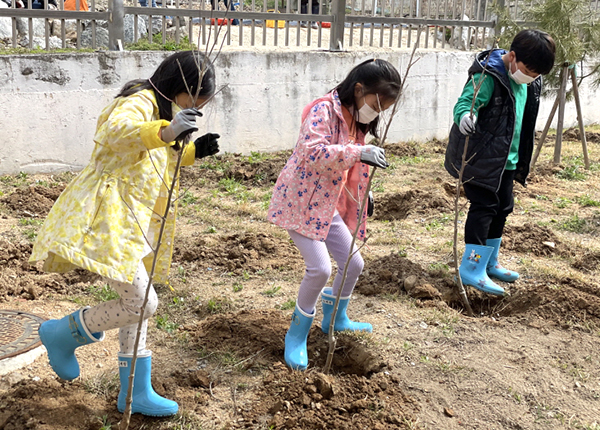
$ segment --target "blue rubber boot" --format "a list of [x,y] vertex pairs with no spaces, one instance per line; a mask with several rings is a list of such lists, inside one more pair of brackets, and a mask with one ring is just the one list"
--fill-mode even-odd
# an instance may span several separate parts
[[305,370],[308,364],[307,349],[307,339],[310,328],[314,319],[314,311],[312,315],[306,313],[296,306],[291,321],[290,327],[285,337],[285,349],[284,356],[286,364],[291,368],[295,370]]
[[75,349],[81,346],[104,340],[104,333],[90,333],[83,320],[83,311],[88,308],[83,308],[58,320],[49,320],[41,324],[38,332],[41,340],[47,351],[50,364],[52,368],[61,379],[68,380],[72,380],[76,378],[80,375],[80,368],[75,353]]
[[488,276],[493,277],[502,281],[507,282],[514,282],[519,278],[519,274],[517,272],[509,270],[501,266],[498,260],[498,256],[502,238],[498,238],[496,239],[487,239],[486,244],[488,246],[494,248],[489,261],[487,265],[487,272]]
[[[178,404],[174,401],[162,397],[155,392],[151,383],[151,352],[147,351],[137,356],[135,368],[131,410],[132,414],[139,413],[146,416],[163,417],[175,415],[178,411]],[[126,405],[126,398],[129,382],[129,377],[132,359],[132,355],[126,354],[119,354],[119,373],[121,386],[118,398],[117,407],[119,412],[123,413]]]
[[[338,308],[335,319],[334,332],[338,332],[346,330],[355,331],[364,331],[370,333],[372,332],[372,325],[369,323],[356,322],[349,319],[346,312],[351,297],[340,297]],[[321,325],[322,330],[324,333],[328,333],[336,297],[332,292],[332,288],[324,288],[321,294],[323,311],[323,319]]]
[[504,295],[504,289],[492,281],[488,276],[486,271],[487,265],[493,251],[492,247],[470,244],[466,244],[459,271],[461,279],[464,285],[470,285],[477,289],[486,293],[500,296]]

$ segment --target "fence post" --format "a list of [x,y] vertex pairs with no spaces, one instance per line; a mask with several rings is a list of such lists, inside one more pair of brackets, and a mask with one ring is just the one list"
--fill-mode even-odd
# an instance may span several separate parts
[[124,0],[109,0],[108,4],[109,18],[108,22],[109,42],[109,50],[122,50],[122,45],[124,37]]
[[346,0],[333,0],[331,8],[331,15],[333,15],[333,20],[330,32],[330,51],[340,51],[343,49],[346,8]]

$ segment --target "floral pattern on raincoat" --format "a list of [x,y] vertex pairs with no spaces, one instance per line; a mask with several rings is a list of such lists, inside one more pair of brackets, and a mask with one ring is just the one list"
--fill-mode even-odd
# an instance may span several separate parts
[[[364,134],[358,130],[355,142],[349,136],[349,128],[343,116],[342,107],[337,91],[333,91],[325,96],[312,102],[303,109],[302,124],[297,143],[293,153],[280,174],[274,188],[268,213],[268,220],[285,229],[295,231],[309,238],[322,241],[326,240],[336,208],[349,229],[353,233],[357,225],[361,204],[364,198],[368,180],[369,166],[360,162],[361,148],[364,144]],[[366,233],[366,211],[365,209],[358,237],[364,240]]]
[[[98,119],[94,149],[89,164],[66,188],[56,201],[37,236],[30,261],[44,260],[44,271],[65,272],[78,267],[121,282],[131,283],[139,263],[147,252],[145,236],[157,240],[161,222],[158,214],[164,215],[167,201],[167,183],[169,187],[176,169],[177,152],[170,148],[175,142],[165,143],[159,137],[160,128],[168,125],[169,121],[159,120],[159,112],[154,93],[148,90],[142,90],[132,95],[116,98],[103,111]],[[169,212],[157,261],[154,278],[155,282],[166,282],[171,262],[177,208],[175,201]],[[183,166],[194,163],[195,148],[192,142],[186,146],[182,161]],[[153,252],[143,260],[150,272]],[[173,193],[176,199],[178,190]]]

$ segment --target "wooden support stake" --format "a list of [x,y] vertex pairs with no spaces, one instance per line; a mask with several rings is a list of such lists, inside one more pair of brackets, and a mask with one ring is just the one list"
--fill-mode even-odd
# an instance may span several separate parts
[[572,82],[574,98],[576,106],[579,127],[581,138],[584,159],[585,169],[589,171],[590,165],[589,157],[588,153],[586,136],[583,121],[582,111],[578,89],[577,79],[576,75],[575,68],[571,68],[570,73]]
[[559,96],[557,95],[549,116],[537,145],[533,156],[530,165],[530,170],[532,171],[536,163],[542,148],[545,141],[550,127],[559,105]]
[[554,158],[553,160],[554,164],[560,164],[561,160],[562,141],[562,137],[564,120],[565,106],[566,100],[566,91],[568,71],[568,66],[564,64],[560,74],[561,80],[561,84],[559,90],[559,103],[557,125],[556,139],[554,151]]

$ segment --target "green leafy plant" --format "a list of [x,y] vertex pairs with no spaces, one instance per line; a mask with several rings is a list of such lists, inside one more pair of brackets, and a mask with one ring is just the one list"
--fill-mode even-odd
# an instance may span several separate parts
[[274,297],[281,289],[281,287],[279,286],[274,286],[262,292],[262,294],[268,297]]
[[178,328],[178,324],[175,323],[171,321],[169,321],[169,316],[167,315],[157,315],[156,318],[156,324],[157,328],[166,331],[167,333],[171,333],[175,332]]
[[283,310],[290,310],[295,308],[296,306],[296,301],[293,299],[289,299],[280,306],[280,309]]
[[107,284],[101,286],[97,286],[93,285],[88,288],[89,293],[99,302],[104,302],[118,299],[119,297],[118,293]]

